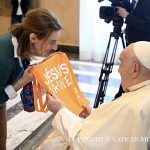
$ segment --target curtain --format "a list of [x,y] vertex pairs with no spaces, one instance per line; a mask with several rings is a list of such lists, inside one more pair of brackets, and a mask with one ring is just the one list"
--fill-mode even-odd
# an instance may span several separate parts
[[[102,6],[110,6],[111,3],[109,1],[105,0],[99,3],[98,0],[80,0],[80,6],[79,33],[79,56],[81,60],[93,60],[97,62],[101,62],[103,59],[105,53],[109,38],[110,32],[114,31],[113,30],[113,27],[112,22],[108,24],[104,22],[104,20],[99,18],[99,8]],[[118,56],[123,48],[122,43],[120,37],[119,39],[117,48],[117,52],[115,61],[118,61]],[[113,49],[114,43],[114,38],[112,38],[110,49],[110,50]]]

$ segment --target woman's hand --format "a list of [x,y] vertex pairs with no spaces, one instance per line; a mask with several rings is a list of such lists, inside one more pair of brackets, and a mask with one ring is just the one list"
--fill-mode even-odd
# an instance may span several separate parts
[[91,113],[92,109],[89,105],[83,105],[84,110],[79,114],[79,117],[84,118],[88,117]]
[[13,87],[16,92],[28,83],[34,80],[34,78],[32,74],[28,72],[30,71],[29,70],[33,67],[31,66],[29,66],[24,72],[23,76],[13,85]]
[[30,73],[29,74],[29,70],[33,67],[31,66],[30,66],[26,68],[23,75],[19,81],[17,82],[19,82],[23,85],[21,86],[24,86],[28,83],[33,81],[34,79],[33,75]]

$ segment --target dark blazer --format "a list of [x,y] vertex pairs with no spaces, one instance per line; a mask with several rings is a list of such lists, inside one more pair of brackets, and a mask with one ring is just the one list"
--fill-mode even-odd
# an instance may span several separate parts
[[127,42],[128,44],[138,41],[150,41],[150,0],[139,0],[136,7],[127,17],[125,23],[126,21],[127,27],[126,34],[127,38]]
[[[30,4],[30,0],[21,0],[21,1],[20,5],[23,13],[23,15],[27,12],[29,4]],[[12,16],[16,15],[17,10],[18,6],[18,0],[11,0],[11,3],[13,7],[12,8],[12,15],[11,13]]]
[[14,58],[14,47],[11,40],[12,40],[12,35],[9,33],[5,33],[5,34],[0,36],[0,104],[2,104],[9,99],[7,95],[4,90],[5,89],[7,85],[11,85],[15,83],[21,76],[23,72],[23,70],[20,65],[19,62],[18,58]]

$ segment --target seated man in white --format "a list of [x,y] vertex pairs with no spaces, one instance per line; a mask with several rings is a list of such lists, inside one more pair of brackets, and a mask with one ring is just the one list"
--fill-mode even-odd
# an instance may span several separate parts
[[48,106],[49,110],[56,114],[56,115],[53,121],[53,126],[60,134],[66,141],[70,145],[73,150],[146,150],[150,149],[150,42],[140,41],[142,42],[137,42],[130,45],[123,50],[120,56],[121,63],[119,68],[119,72],[121,76],[123,89],[125,92],[121,97],[116,100],[109,103],[100,105],[98,108],[90,112],[88,106],[85,109],[85,115],[91,114],[85,119],[82,119],[76,116],[72,113],[66,108],[61,100],[55,95],[51,95],[47,94]]

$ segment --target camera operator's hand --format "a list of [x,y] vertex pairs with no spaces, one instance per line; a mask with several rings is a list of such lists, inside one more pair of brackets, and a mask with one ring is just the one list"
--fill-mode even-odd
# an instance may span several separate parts
[[123,18],[126,18],[129,13],[126,11],[127,10],[121,7],[117,7],[118,11],[117,12],[119,15],[120,16]]

